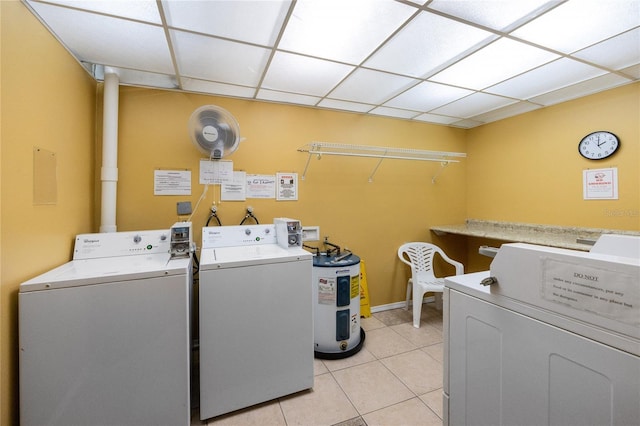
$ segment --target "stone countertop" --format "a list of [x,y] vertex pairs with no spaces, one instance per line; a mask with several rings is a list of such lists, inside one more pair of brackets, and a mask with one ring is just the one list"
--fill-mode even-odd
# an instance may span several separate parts
[[591,228],[568,227],[562,226],[534,224],[503,222],[467,219],[464,224],[444,225],[433,226],[429,228],[437,235],[443,235],[448,233],[468,236],[479,237],[514,242],[521,242],[577,250],[588,251],[600,235],[609,234],[640,235],[640,232],[632,231]]

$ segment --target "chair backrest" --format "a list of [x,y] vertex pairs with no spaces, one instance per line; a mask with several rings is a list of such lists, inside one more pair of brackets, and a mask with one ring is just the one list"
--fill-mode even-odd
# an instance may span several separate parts
[[419,272],[425,272],[433,274],[433,260],[435,253],[444,254],[440,248],[432,244],[423,242],[409,242],[411,243],[406,243],[399,247],[398,252],[398,257],[405,263],[411,266],[412,274],[414,276]]

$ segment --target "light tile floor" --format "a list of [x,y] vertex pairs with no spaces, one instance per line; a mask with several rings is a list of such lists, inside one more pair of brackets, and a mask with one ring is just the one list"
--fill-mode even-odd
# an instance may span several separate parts
[[424,305],[422,311],[421,326],[418,330],[412,326],[411,313],[403,308],[376,313],[360,321],[366,335],[362,350],[351,357],[339,360],[314,360],[315,377],[313,389],[301,392],[239,411],[210,419],[205,424],[198,421],[198,414],[194,413],[192,425],[275,426],[365,426],[390,425],[423,426],[442,425],[442,379],[443,375],[442,332],[442,313],[429,305]]

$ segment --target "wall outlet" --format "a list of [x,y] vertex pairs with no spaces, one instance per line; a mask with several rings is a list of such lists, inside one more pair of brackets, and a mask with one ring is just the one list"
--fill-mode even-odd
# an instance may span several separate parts
[[320,239],[320,233],[319,226],[303,226],[302,233],[302,240],[305,241],[319,241]]

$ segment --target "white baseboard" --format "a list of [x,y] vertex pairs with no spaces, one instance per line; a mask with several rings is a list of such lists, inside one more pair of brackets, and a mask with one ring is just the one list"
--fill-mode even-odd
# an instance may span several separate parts
[[[406,308],[406,301],[396,302],[389,304],[374,306],[371,307],[371,313],[383,312],[384,311],[402,308]],[[423,299],[423,304],[432,302],[436,301],[434,296],[428,296]],[[410,304],[411,307],[411,301]]]

